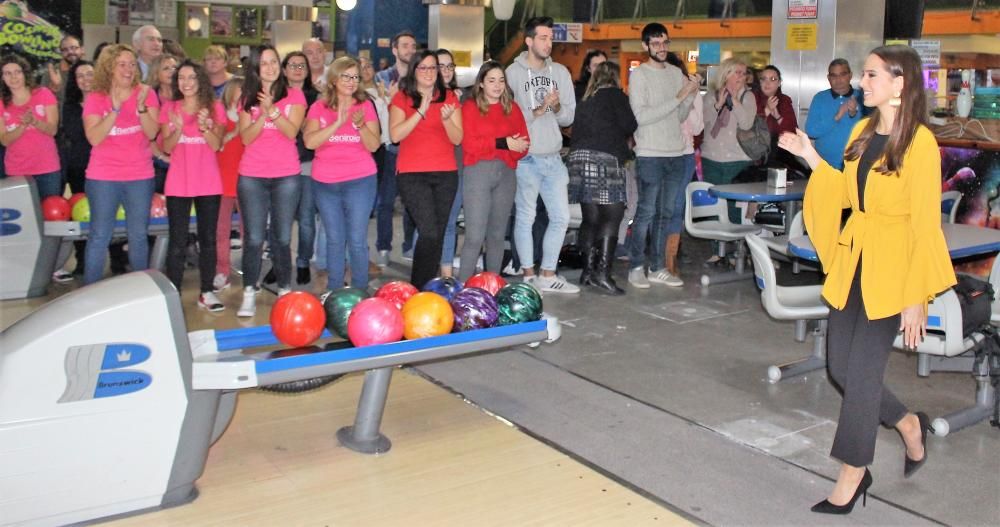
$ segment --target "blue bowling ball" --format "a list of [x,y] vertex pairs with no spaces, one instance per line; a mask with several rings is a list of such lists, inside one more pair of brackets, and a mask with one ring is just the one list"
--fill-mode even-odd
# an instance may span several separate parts
[[426,292],[432,292],[440,295],[450,302],[454,297],[456,293],[462,289],[462,284],[453,277],[439,277],[431,280],[425,284],[422,290]]

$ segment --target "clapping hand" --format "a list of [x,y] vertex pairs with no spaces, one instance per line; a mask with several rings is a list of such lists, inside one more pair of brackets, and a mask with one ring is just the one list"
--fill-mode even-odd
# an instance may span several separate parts
[[765,114],[773,116],[777,119],[779,115],[777,109],[778,103],[778,99],[777,95],[772,95],[774,96],[769,97],[766,103],[765,110]]
[[506,137],[506,141],[509,150],[518,153],[522,153],[527,150],[530,145],[530,142],[528,137],[521,136],[520,134],[514,134],[516,135]]
[[456,106],[452,104],[443,104],[440,109],[441,113],[441,117],[442,121],[447,121],[454,114],[456,110]]
[[365,114],[363,110],[359,109],[351,114],[351,119],[352,123],[355,128],[360,130],[364,124],[364,120]]
[[264,91],[260,91],[257,96],[257,99],[262,113],[266,116],[270,114],[272,110],[273,106],[273,97],[271,94]]
[[[179,112],[171,111],[169,117],[170,123],[174,130],[178,132],[183,129],[183,119]],[[199,129],[201,126],[199,123]]]

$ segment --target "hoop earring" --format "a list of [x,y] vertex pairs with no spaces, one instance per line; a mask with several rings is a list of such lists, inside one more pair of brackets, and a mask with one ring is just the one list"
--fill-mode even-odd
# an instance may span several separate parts
[[892,106],[897,107],[901,105],[901,92],[898,91],[894,92],[893,97],[889,100],[889,104]]

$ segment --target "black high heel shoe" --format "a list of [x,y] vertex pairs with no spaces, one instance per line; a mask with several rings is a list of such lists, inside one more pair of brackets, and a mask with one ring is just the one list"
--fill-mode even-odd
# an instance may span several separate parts
[[904,478],[908,478],[914,474],[927,460],[928,454],[926,447],[926,443],[928,432],[935,432],[934,428],[931,426],[929,418],[924,412],[916,412],[921,432],[921,442],[923,447],[924,453],[923,457],[919,460],[913,460],[904,452],[905,461],[904,462]]
[[850,513],[853,509],[856,502],[861,496],[863,506],[866,506],[867,492],[869,488],[873,483],[873,479],[868,469],[866,467],[864,475],[855,492],[851,499],[845,505],[834,505],[828,500],[824,500],[811,508],[812,512],[827,514],[845,515]]

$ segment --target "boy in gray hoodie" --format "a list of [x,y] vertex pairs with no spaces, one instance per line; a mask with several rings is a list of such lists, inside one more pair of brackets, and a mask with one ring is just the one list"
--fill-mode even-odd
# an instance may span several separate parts
[[[516,172],[517,181],[514,241],[524,272],[524,280],[543,292],[562,293],[578,293],[580,289],[556,274],[558,258],[569,222],[569,211],[567,187],[569,176],[559,154],[562,143],[561,127],[571,126],[576,104],[571,75],[565,67],[551,60],[553,19],[546,17],[535,17],[527,21],[525,28],[525,40],[528,50],[520,54],[505,72],[506,79],[523,114],[528,127],[530,143],[529,154],[519,161]],[[550,221],[543,237],[540,275],[535,277],[532,230],[539,194],[545,205]]]

